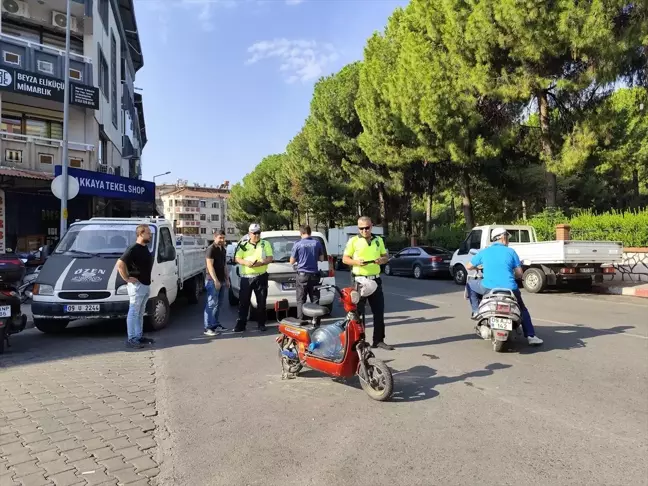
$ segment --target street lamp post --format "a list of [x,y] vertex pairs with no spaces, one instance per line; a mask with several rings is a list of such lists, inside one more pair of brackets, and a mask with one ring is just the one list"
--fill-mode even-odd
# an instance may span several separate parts
[[153,176],[153,181],[155,184],[155,180],[157,177],[166,176],[164,175],[168,175],[172,172],[171,171],[167,171],[167,172]]
[[68,149],[69,117],[70,82],[69,75],[70,53],[70,39],[71,33],[70,29],[71,15],[71,0],[66,0],[66,38],[65,61],[64,84],[64,102],[63,125],[62,162],[62,171],[63,187],[61,200],[60,223],[60,233],[59,238],[63,238],[67,230],[68,210]]

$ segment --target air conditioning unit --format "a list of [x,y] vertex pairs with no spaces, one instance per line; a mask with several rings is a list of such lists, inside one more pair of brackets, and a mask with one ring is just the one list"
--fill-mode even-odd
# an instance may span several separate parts
[[108,166],[104,164],[99,164],[98,167],[97,171],[101,173],[108,173]]
[[2,13],[6,13],[17,16],[24,17],[29,17],[28,5],[27,2],[20,0],[2,0]]
[[[66,29],[66,14],[61,12],[52,11],[52,25],[60,29]],[[70,27],[71,31],[76,33],[81,34],[76,17],[70,17],[71,22]]]

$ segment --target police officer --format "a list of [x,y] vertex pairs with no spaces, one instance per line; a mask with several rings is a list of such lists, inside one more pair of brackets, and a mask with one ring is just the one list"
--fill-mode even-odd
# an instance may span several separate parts
[[[382,238],[371,233],[372,227],[372,220],[366,216],[362,216],[358,221],[359,234],[349,240],[344,252],[343,263],[352,267],[353,278],[364,277],[375,280],[377,285],[376,291],[367,298],[373,314],[373,348],[379,348],[387,350],[395,349],[384,342],[385,335],[384,312],[384,297],[382,289],[382,282],[380,276],[380,265],[388,263],[388,254]],[[363,298],[358,307],[359,313],[363,313],[366,302]]]
[[267,267],[273,260],[273,250],[269,242],[261,239],[261,230],[260,225],[254,223],[249,226],[249,240],[239,244],[235,253],[235,260],[240,267],[239,313],[234,332],[244,332],[246,327],[252,292],[254,292],[257,301],[258,327],[260,331],[266,331],[266,304],[268,289],[268,280]]
[[324,260],[324,250],[322,244],[311,236],[312,232],[310,226],[306,225],[301,225],[300,230],[301,240],[294,244],[290,259],[290,265],[297,265],[296,292],[297,310],[297,318],[303,321],[303,314],[302,307],[308,295],[311,302],[315,304],[319,304],[320,292],[316,288],[320,282],[320,275],[318,267],[318,262]]

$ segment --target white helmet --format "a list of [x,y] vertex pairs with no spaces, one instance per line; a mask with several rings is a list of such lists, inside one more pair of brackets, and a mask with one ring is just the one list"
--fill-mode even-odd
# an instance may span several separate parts
[[360,286],[359,291],[362,298],[368,297],[374,293],[377,290],[378,286],[375,280],[364,277],[357,277],[356,280]]
[[505,228],[501,227],[496,227],[498,228],[493,229],[490,236],[491,236],[491,241],[494,241],[502,236],[506,234],[508,235],[509,234],[507,230]]

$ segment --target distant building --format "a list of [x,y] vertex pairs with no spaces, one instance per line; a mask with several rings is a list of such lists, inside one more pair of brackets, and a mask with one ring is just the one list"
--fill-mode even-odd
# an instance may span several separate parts
[[226,241],[235,242],[241,238],[235,223],[228,220],[227,215],[228,200],[230,196],[229,181],[218,187],[208,187],[197,185],[190,185],[183,179],[174,184],[158,185],[156,189],[156,197],[158,209],[165,217],[173,222],[177,234],[204,235],[209,238],[215,231],[222,230],[226,231]]

